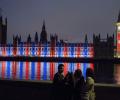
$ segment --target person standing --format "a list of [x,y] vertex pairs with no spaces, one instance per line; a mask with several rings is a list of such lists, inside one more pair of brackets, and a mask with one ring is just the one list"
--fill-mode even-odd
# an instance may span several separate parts
[[65,77],[64,80],[65,84],[64,82],[64,88],[65,100],[73,100],[73,96],[74,90],[73,92],[74,88],[74,80],[73,73],[72,72],[68,72]]
[[56,100],[63,100],[64,98],[64,93],[63,95],[64,91],[64,77],[63,73],[64,69],[64,65],[63,64],[59,64],[58,67],[58,72],[54,75],[53,82],[53,99]]
[[95,82],[94,81],[94,74],[92,69],[91,68],[87,68],[86,73],[86,87],[88,95],[88,100],[95,100],[95,96],[94,87]]
[[74,100],[84,100],[82,98],[84,97],[82,97],[83,95],[83,94],[85,86],[85,82],[84,78],[80,69],[77,69],[74,74],[75,81],[74,92]]

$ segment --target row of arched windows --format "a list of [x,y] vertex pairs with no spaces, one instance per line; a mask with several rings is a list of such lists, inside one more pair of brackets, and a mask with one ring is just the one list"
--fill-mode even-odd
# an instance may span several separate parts
[[[92,51],[93,49],[93,47],[88,47],[86,48],[82,47],[78,48],[76,47],[72,48],[74,47],[65,47],[67,48],[63,47],[59,48],[59,47],[52,48],[48,47],[43,47],[39,48],[41,47],[36,48],[35,46],[35,48],[29,47],[31,48],[27,47],[23,47],[21,48],[19,47],[15,50],[20,50],[18,51],[22,50],[26,51],[24,50],[37,51],[48,51],[52,50],[59,51],[79,51],[77,50],[84,51],[82,50],[88,51]],[[15,49],[12,47],[1,47],[0,50],[1,52],[2,50],[11,51]]]

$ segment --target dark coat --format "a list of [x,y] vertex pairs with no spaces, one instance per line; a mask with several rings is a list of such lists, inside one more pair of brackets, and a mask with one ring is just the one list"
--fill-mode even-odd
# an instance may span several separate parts
[[64,78],[63,74],[56,73],[54,76],[53,83],[53,94],[52,99],[55,100],[63,100],[64,96],[63,89],[64,91]]
[[74,93],[74,100],[82,100],[82,97],[81,96],[84,90],[85,85],[85,81],[83,75],[80,79],[76,80],[75,84]]

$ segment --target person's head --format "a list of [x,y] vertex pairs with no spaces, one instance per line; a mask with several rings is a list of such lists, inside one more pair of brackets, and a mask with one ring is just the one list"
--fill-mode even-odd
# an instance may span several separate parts
[[58,67],[58,71],[59,73],[63,73],[64,69],[64,65],[63,64],[59,64]]
[[86,77],[90,77],[94,78],[94,73],[92,69],[91,68],[87,68],[86,73]]
[[78,70],[75,70],[74,77],[77,79],[82,77],[82,73],[80,69],[76,69]]

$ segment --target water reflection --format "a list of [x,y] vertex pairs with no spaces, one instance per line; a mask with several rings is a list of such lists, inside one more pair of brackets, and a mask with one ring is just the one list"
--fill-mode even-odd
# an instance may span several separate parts
[[[23,62],[7,61],[3,61],[1,62],[0,63],[0,78],[5,79],[18,79],[23,80],[21,79],[30,80],[52,80],[54,75],[57,71],[58,67],[57,69],[59,63],[51,62]],[[88,67],[92,67],[90,68],[94,69],[94,65],[92,63],[86,64],[88,63],[64,63],[64,76],[69,70],[69,72],[73,72],[77,69],[81,69],[83,73],[84,77],[85,77],[86,70]]]
[[114,79],[116,83],[116,84],[120,84],[120,64],[116,64],[114,67]]

